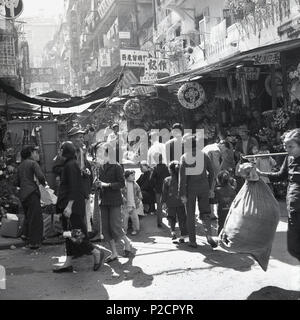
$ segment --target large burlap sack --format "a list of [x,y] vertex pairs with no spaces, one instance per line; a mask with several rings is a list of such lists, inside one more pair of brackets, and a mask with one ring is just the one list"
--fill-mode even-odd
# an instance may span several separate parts
[[221,245],[231,251],[239,253],[244,253],[252,255],[265,272],[267,270],[273,241],[280,216],[280,209],[278,203],[269,187],[261,180],[258,181],[246,181],[242,188],[234,200],[231,206],[223,229],[220,234]]

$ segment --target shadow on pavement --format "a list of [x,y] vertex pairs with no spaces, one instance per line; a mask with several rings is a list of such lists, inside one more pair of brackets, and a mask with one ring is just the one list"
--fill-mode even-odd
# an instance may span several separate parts
[[[132,280],[132,286],[137,288],[141,288],[151,286],[153,280],[153,276],[145,273],[141,268],[137,266],[133,266],[133,260],[135,256],[136,251],[134,248],[132,254],[127,258],[121,258],[117,261],[114,262],[109,265],[110,271],[108,273],[110,273],[109,277],[106,277],[104,284],[114,285],[124,281],[128,281]],[[124,263],[121,261],[126,259],[128,259],[128,261]],[[104,272],[107,276],[107,270]]]
[[293,291],[271,286],[269,286],[261,289],[250,294],[250,296],[246,299],[249,300],[300,300],[300,292],[298,291]]
[[284,231],[277,231],[275,237],[272,248],[271,257],[272,258],[287,264],[296,266],[300,264],[299,263],[297,259],[292,257],[288,252],[287,249],[287,233]]

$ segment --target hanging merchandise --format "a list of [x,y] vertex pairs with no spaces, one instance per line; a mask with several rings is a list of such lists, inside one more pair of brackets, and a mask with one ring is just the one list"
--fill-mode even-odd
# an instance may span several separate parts
[[126,102],[124,106],[124,111],[126,116],[131,119],[140,119],[143,117],[144,113],[143,109],[141,105],[140,100],[135,98],[136,99],[131,99]]
[[178,92],[178,99],[181,105],[186,108],[189,109],[193,109],[197,108],[203,104],[205,100],[205,92],[203,86],[196,82],[190,82],[192,83],[187,83],[180,87],[180,88]]

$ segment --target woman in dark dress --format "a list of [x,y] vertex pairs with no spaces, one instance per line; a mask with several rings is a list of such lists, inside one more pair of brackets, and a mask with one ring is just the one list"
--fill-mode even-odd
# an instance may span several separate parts
[[62,214],[63,230],[68,231],[76,229],[80,229],[84,235],[84,237],[81,243],[74,243],[70,238],[66,238],[66,253],[67,257],[65,262],[62,266],[57,266],[53,271],[58,273],[61,272],[73,272],[72,261],[72,257],[78,257],[84,255],[88,255],[92,254],[94,257],[94,271],[97,271],[101,266],[104,259],[104,250],[94,246],[89,240],[85,220],[85,197],[82,174],[76,159],[76,150],[72,142],[65,142],[62,147],[62,155],[65,159],[64,165],[62,173],[57,203],[57,212]]

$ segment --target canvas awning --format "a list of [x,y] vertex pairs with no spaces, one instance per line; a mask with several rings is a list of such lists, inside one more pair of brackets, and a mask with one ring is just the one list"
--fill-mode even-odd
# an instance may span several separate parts
[[12,87],[4,82],[4,81],[0,79],[0,86],[7,95],[14,97],[20,100],[28,103],[42,106],[46,107],[59,108],[69,108],[79,106],[109,97],[113,93],[116,86],[122,78],[122,72],[117,78],[104,87],[100,87],[96,90],[84,96],[80,97],[72,97],[64,101],[51,101],[39,98],[33,98],[26,95],[16,90]]

